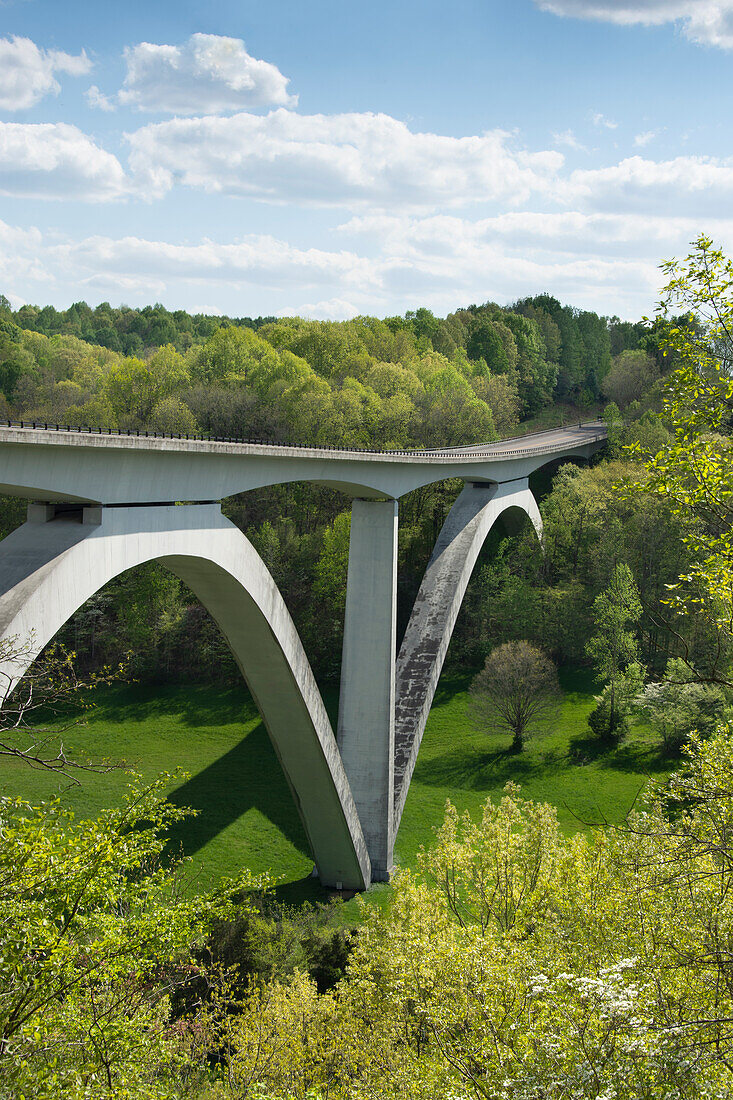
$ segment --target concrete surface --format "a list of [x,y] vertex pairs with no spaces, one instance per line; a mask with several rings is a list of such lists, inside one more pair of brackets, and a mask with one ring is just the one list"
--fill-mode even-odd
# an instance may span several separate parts
[[[311,845],[320,878],[325,885],[361,890],[371,881],[369,857],[349,785],[318,687],[287,608],[267,569],[246,537],[221,514],[218,504],[182,506],[84,509],[75,516],[51,518],[52,510],[31,509],[31,520],[0,542],[0,639],[31,640],[37,654],[77,609],[114,576],[144,562],[157,560],[187,583],[216,620],[228,642],[258,706],[289,783]],[[0,666],[0,675],[9,687],[21,677],[33,656],[27,653],[22,660]]]
[[589,456],[605,443],[606,425],[600,422],[580,427],[559,429],[517,439],[465,448],[418,452],[371,452],[97,434],[0,426],[0,494],[20,496],[39,501],[70,501],[106,504],[211,501],[267,485],[303,480],[324,484],[357,498],[398,498],[416,488],[448,478],[495,482],[524,478],[554,457]]
[[492,486],[471,484],[465,486],[445,521],[422,581],[396,662],[395,767],[394,831],[398,829],[424,730],[454,626],[476,561],[487,536],[499,516],[517,511],[529,515],[540,539],[542,532],[542,520],[535,500],[526,480]]
[[337,739],[343,763],[357,808],[369,854],[374,881],[387,881],[392,867],[394,781],[394,728],[398,504],[395,500],[381,501],[355,500],[352,505],[350,541]]
[[[589,457],[605,444],[606,425],[595,423],[496,443],[438,451],[381,453],[0,427],[0,493],[30,498],[28,522],[0,543],[0,638],[32,639],[38,653],[76,609],[118,573],[146,561],[159,560],[188,584],[217,621],[229,643],[262,714],[298,806],[323,884],[359,890],[390,875],[394,843],[425,725],[460,606],[480,550],[496,518],[528,515],[541,535],[541,518],[527,482],[528,474],[560,457]],[[247,489],[300,480],[328,485],[356,498],[353,502],[337,744],[297,632],[271,576],[247,539],[222,516],[216,500]],[[395,627],[398,498],[415,488],[451,477],[467,483],[447,518],[425,573],[396,663]],[[17,681],[31,660],[0,665],[0,675]]]

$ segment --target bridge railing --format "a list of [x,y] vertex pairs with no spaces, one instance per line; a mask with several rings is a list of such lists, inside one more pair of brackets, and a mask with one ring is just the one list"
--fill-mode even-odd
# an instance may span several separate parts
[[[250,445],[330,452],[338,451],[350,453],[379,454],[397,456],[428,456],[443,455],[459,457],[462,450],[469,451],[472,457],[481,457],[484,453],[489,456],[492,452],[479,450],[480,446],[492,447],[504,442],[510,443],[529,439],[534,435],[545,434],[562,428],[543,428],[522,435],[509,437],[484,444],[466,444],[451,448],[437,448],[433,450],[422,447],[400,449],[368,448],[340,445],[286,442],[258,437],[227,437],[204,433],[175,433],[155,432],[142,429],[133,429],[102,427],[95,428],[69,425],[44,421],[9,420],[3,423],[3,427],[46,431],[121,437],[220,443],[240,445]],[[577,421],[578,428],[596,428],[600,423],[597,419],[589,422]],[[525,454],[529,448],[517,448],[501,453],[508,454]],[[574,427],[574,422],[562,427]]]

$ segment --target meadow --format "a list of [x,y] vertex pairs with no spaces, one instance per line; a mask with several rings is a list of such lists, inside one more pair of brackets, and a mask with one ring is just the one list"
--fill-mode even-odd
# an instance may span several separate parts
[[[313,865],[297,811],[261,720],[245,688],[221,689],[210,686],[132,684],[97,687],[85,723],[65,729],[62,736],[68,756],[125,764],[104,773],[78,772],[77,782],[12,761],[3,764],[0,794],[22,796],[30,801],[58,797],[80,818],[93,817],[119,802],[132,770],[150,778],[162,771],[186,773],[171,780],[171,801],[198,811],[178,826],[170,839],[171,849],[188,855],[187,889],[203,890],[243,866],[270,875],[283,902],[326,900],[326,894],[311,875]],[[413,866],[420,846],[429,844],[449,798],[459,810],[477,815],[487,796],[498,797],[508,780],[520,784],[526,797],[556,805],[562,828],[569,833],[597,822],[620,822],[649,782],[672,768],[647,730],[636,725],[625,742],[615,749],[602,749],[586,727],[595,689],[591,674],[582,670],[561,672],[563,700],[558,718],[519,755],[508,752],[510,737],[480,729],[470,714],[468,690],[472,676],[443,676],[433,704],[397,840],[395,855],[398,866]],[[378,904],[387,891],[384,886],[374,886],[369,897]],[[337,699],[333,691],[325,697],[334,722]]]

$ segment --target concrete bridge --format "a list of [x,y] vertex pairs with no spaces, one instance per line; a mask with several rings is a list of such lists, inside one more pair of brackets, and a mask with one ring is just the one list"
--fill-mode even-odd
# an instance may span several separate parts
[[[429,710],[460,606],[481,547],[499,515],[511,522],[528,515],[541,537],[541,518],[527,478],[554,459],[590,456],[605,444],[606,426],[596,422],[486,445],[421,452],[372,452],[12,426],[0,427],[0,494],[29,498],[27,522],[0,543],[0,639],[31,643],[38,653],[80,606],[113,577],[144,562],[158,561],[184,580],[214,617],[227,640],[260,711],[298,807],[323,884],[360,890],[388,878],[393,862],[394,843]],[[338,727],[335,738],[304,650],[283,600],[266,567],[244,535],[222,515],[219,502],[226,496],[265,486],[303,480],[332,487],[353,498]],[[438,538],[396,659],[396,600],[398,499],[413,489],[451,477],[465,482]],[[4,694],[18,682],[33,658],[25,653],[0,665]]]

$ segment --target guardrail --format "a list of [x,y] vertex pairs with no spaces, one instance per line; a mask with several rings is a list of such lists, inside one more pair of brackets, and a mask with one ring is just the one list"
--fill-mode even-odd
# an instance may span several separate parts
[[[465,444],[465,450],[459,447],[436,450],[421,448],[394,450],[381,450],[374,448],[361,448],[322,444],[293,443],[250,437],[226,437],[207,434],[158,433],[140,429],[101,428],[77,427],[49,422],[8,420],[3,428],[84,434],[95,436],[116,436],[122,438],[147,438],[153,440],[173,440],[233,444],[237,445],[324,451],[330,453],[382,455],[386,456],[475,458],[496,457],[498,451],[476,450],[481,444]],[[485,444],[486,447],[495,447],[499,444],[531,439],[535,436],[563,430],[571,425],[557,428],[547,428],[521,436],[515,436]],[[500,451],[506,455],[518,455],[532,453],[533,448],[525,447]],[[594,428],[600,423],[597,419],[586,423],[579,421],[578,428]],[[548,453],[562,449],[568,445],[564,443],[546,448]],[[605,437],[605,433],[600,433],[586,442],[595,442]]]

